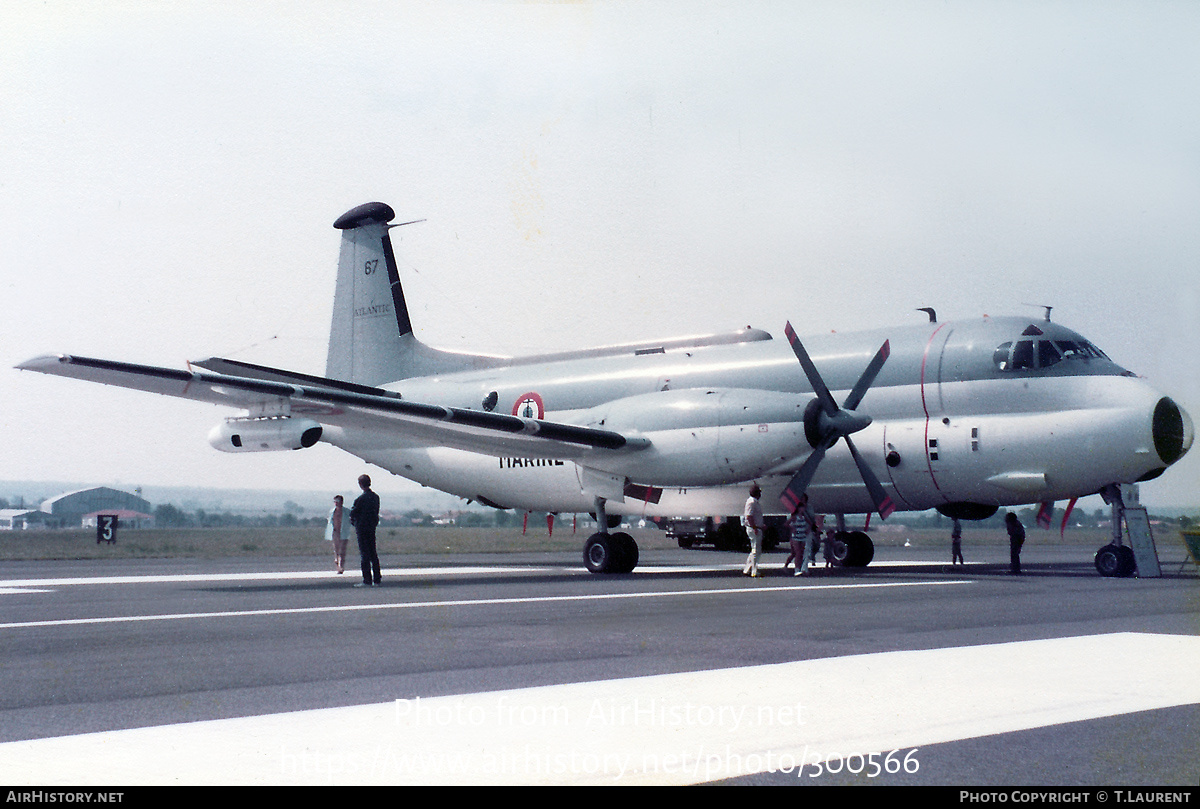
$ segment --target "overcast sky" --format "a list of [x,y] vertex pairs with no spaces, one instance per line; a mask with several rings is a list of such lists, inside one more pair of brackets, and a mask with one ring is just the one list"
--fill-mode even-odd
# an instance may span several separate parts
[[[1039,305],[1200,416],[1200,4],[1192,2],[687,3],[23,2],[0,5],[0,449],[5,479],[349,490],[364,464],[325,445],[301,452],[230,456],[210,449],[204,436],[227,412],[214,407],[5,369],[36,355],[63,352],[171,366],[214,355],[323,373],[339,235],[333,219],[362,201],[387,201],[403,219],[428,220],[400,230],[401,273],[419,337],[442,348],[517,354],[757,325],[779,335],[789,318],[802,334],[918,322],[916,307],[935,306],[942,319],[1041,313]],[[1141,492],[1152,506],[1200,501],[1200,449]]]

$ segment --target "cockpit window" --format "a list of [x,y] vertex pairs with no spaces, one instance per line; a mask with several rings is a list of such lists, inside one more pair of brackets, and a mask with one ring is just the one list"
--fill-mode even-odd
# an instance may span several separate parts
[[1019,340],[1014,345],[1012,356],[1011,369],[1016,370],[1030,369],[1035,367],[1034,360],[1035,355],[1034,348],[1034,341],[1030,340]]
[[1037,340],[1024,339],[1004,343],[995,350],[993,360],[1000,371],[1006,372],[1050,367],[1062,361],[1098,359],[1108,359],[1107,355],[1087,341],[1072,341],[1041,339]]
[[1079,358],[1101,358],[1108,359],[1107,355],[1095,346],[1085,341],[1076,342],[1074,341],[1055,341],[1055,344],[1066,359]]
[[994,353],[993,359],[999,370],[1004,371],[1011,370],[1011,354],[1012,342],[1010,341],[999,346]]
[[1058,362],[1062,359],[1062,354],[1052,341],[1048,340],[1041,340],[1036,342],[1039,367],[1044,368],[1050,367]]
[[1086,357],[1086,353],[1082,350],[1078,344],[1072,341],[1059,341],[1057,345],[1064,357],[1070,359],[1081,357]]

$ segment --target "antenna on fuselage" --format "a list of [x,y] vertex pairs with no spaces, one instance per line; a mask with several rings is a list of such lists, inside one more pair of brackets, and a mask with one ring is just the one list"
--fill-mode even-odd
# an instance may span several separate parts
[[918,308],[917,311],[921,311],[927,313],[929,318],[929,323],[936,323],[937,319],[935,309],[931,307],[926,307],[924,308]]

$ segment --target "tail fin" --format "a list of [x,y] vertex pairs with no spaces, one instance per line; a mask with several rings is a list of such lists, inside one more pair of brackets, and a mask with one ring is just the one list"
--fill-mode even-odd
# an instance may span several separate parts
[[375,201],[357,207],[340,216],[333,226],[343,231],[325,376],[359,384],[376,386],[404,378],[493,366],[505,362],[500,358],[450,353],[430,348],[416,340],[400,282],[389,230],[395,214],[390,206]]

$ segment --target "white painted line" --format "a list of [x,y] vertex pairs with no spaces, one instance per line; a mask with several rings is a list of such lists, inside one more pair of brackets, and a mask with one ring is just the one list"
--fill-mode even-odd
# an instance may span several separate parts
[[[0,580],[0,587],[57,587],[64,586],[169,583],[193,583],[231,581],[273,581],[333,579],[352,583],[359,578],[359,570],[355,568],[339,575],[334,571],[268,571],[236,573],[173,574],[151,575],[67,577]],[[488,575],[542,574],[554,572],[589,573],[584,566],[557,567],[553,566],[439,566],[440,567],[384,568],[381,573],[387,578],[398,577]],[[637,574],[696,572],[717,572],[742,567],[740,563],[735,565],[701,566],[641,566],[637,568]]]
[[244,784],[306,785],[419,784],[689,784],[773,770],[806,783],[821,784],[826,766],[862,771],[868,782],[875,768],[934,770],[940,765],[927,745],[1200,702],[1200,637],[1124,633],[957,648],[870,654],[779,664],[432,698],[403,693],[392,703],[203,722],[0,744],[0,783],[41,785]]
[[[334,571],[266,571],[239,573],[222,573],[34,578],[0,580],[0,594],[10,591],[4,588],[53,587],[84,585],[112,585],[135,584],[316,580],[327,579],[354,582],[359,578],[358,568],[339,575]],[[558,573],[592,574],[583,566],[439,566],[437,567],[387,568],[381,570],[385,578],[439,576],[447,577],[475,575],[508,575]],[[742,568],[743,562],[715,565],[644,565],[637,568],[636,575],[725,572]],[[871,567],[901,567],[942,564],[935,561],[912,561],[908,562],[876,562]],[[773,568],[763,568],[768,577],[787,575]]]
[[[333,579],[352,582],[360,578],[359,572],[356,568],[346,574],[338,574],[334,571],[270,571],[239,573],[175,574],[122,576],[101,576],[0,580],[0,587],[98,585],[238,581],[271,581]],[[548,567],[485,566],[466,567],[437,567],[383,569],[384,575],[401,577],[438,575],[445,576],[461,575],[531,573],[543,573],[556,569]]]
[[655,591],[632,593],[610,593],[531,597],[493,598],[363,604],[346,604],[333,606],[139,615],[62,619],[0,623],[0,629],[12,629],[78,625],[128,623],[193,619],[310,614],[321,613],[503,605],[512,604],[533,604],[557,602],[577,602],[693,596],[708,596],[738,593],[756,593],[807,590],[822,592],[843,589],[857,589],[956,585],[972,583],[967,581],[945,581],[941,582],[898,582],[771,586],[767,585],[736,588],[718,588],[672,591]]

